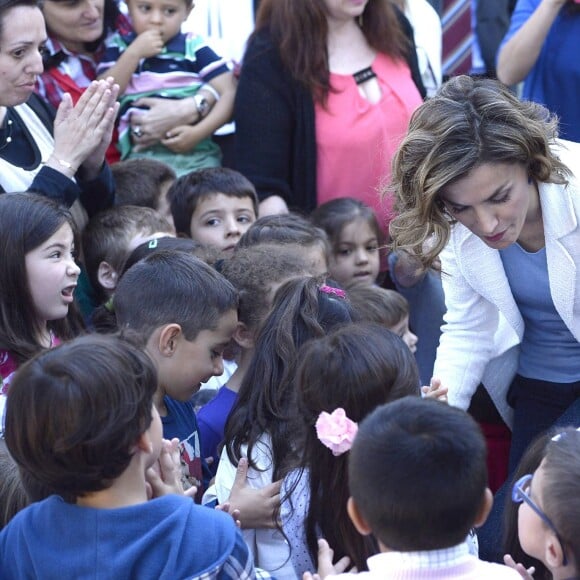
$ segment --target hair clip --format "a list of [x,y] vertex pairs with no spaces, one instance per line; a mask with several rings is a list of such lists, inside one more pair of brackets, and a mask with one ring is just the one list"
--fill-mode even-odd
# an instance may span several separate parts
[[344,290],[324,284],[319,287],[319,290],[324,293],[329,295],[333,295],[343,299],[347,298],[346,292]]
[[155,239],[150,240],[147,247],[149,248],[147,249],[153,249],[157,248],[158,244],[158,238],[153,238]]
[[350,450],[354,441],[358,428],[357,423],[349,419],[343,408],[337,408],[330,414],[326,412],[321,412],[316,422],[315,427],[319,441],[332,451],[333,455],[338,456]]

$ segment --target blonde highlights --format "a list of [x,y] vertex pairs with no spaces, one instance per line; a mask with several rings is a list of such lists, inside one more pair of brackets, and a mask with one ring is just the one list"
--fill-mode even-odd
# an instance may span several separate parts
[[508,88],[497,81],[460,76],[449,80],[435,96],[416,110],[411,119],[408,131],[394,157],[390,191],[395,195],[397,215],[389,225],[394,249],[401,248],[417,256],[425,267],[430,267],[449,239],[454,221],[445,210],[439,196],[448,185],[465,176],[477,166],[488,163],[523,165],[530,178],[538,182],[565,183],[570,171],[554,154],[550,149],[558,135],[558,120],[539,104],[519,100]]

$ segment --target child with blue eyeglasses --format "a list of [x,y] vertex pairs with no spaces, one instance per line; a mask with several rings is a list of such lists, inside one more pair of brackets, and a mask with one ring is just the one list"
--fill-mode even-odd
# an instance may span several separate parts
[[[544,457],[539,466],[533,473],[524,475],[515,482],[512,493],[512,500],[520,505],[518,513],[518,535],[521,546],[525,553],[539,560],[548,568],[554,580],[572,580],[580,577],[580,429],[569,428],[557,435],[548,443]],[[533,570],[512,563],[524,578],[532,578]]]

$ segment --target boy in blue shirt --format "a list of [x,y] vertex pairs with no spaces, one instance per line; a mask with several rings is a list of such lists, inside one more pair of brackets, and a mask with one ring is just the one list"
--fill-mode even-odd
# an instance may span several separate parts
[[186,483],[197,488],[199,500],[210,475],[201,456],[199,433],[191,398],[199,389],[201,383],[223,373],[223,352],[230,342],[238,323],[238,295],[233,286],[222,276],[202,261],[184,252],[159,251],[138,262],[123,275],[117,287],[113,302],[119,328],[128,334],[134,334],[154,362],[158,372],[158,384],[154,399],[155,406],[161,417],[164,437],[168,439],[178,438]]
[[[18,514],[0,534],[0,576],[5,580],[34,577],[46,579],[77,578],[147,578],[164,579],[202,577],[223,579],[256,578],[256,572],[246,546],[231,517],[196,505],[189,498],[170,494],[181,491],[170,442],[163,441],[161,422],[153,400],[158,388],[155,367],[145,353],[120,338],[93,336],[80,338],[43,353],[21,367],[12,385],[7,407],[6,439],[9,450],[22,471],[36,483],[59,494],[32,505]],[[74,499],[68,504],[60,496]]]

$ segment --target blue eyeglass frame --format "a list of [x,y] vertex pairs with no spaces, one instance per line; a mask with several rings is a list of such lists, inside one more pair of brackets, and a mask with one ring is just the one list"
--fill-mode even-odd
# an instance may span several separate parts
[[520,503],[525,502],[541,519],[554,533],[561,546],[563,557],[562,565],[566,566],[567,562],[566,554],[563,541],[555,526],[549,518],[543,511],[531,498],[526,491],[526,487],[532,479],[533,475],[531,474],[526,474],[515,482],[512,489],[512,494],[511,498],[514,503]]

